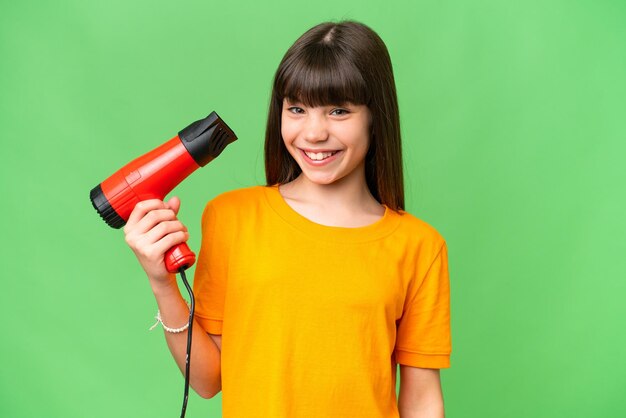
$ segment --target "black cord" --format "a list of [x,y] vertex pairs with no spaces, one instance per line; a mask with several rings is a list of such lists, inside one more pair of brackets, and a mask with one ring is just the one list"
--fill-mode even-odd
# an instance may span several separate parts
[[195,306],[195,301],[193,292],[186,278],[183,266],[179,271],[183,282],[190,296],[190,305],[189,322],[187,338],[186,359],[185,372],[184,395],[180,418],[184,418],[185,417],[187,402],[188,401],[189,387],[190,366],[191,358],[192,332]]

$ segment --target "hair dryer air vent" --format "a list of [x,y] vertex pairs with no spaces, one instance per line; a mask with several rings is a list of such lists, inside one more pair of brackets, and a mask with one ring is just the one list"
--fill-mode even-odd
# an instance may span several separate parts
[[103,192],[100,183],[90,191],[90,198],[93,206],[104,221],[112,228],[119,229],[125,225],[126,221],[119,216],[111,206]]

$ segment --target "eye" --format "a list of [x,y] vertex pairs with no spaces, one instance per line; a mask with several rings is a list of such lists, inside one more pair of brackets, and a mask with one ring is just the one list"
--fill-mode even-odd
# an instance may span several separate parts
[[331,111],[331,115],[342,116],[346,115],[350,113],[349,110],[342,108],[336,108]]
[[301,108],[296,106],[292,106],[287,108],[288,111],[295,114],[300,114],[304,113],[304,110]]

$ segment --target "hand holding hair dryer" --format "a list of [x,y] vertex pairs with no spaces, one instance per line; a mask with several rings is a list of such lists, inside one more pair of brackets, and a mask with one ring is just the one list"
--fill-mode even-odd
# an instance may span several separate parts
[[[91,190],[90,195],[91,201],[95,209],[109,226],[118,229],[125,225],[133,209],[139,201],[151,199],[163,199],[177,185],[199,167],[203,167],[219,155],[226,146],[237,139],[236,135],[216,113],[212,112],[206,118],[196,121],[178,133],[175,137],[144,155],[130,162]],[[165,264],[168,272],[174,273],[191,267],[195,261],[195,255],[189,248],[185,242],[168,250],[165,255]]]

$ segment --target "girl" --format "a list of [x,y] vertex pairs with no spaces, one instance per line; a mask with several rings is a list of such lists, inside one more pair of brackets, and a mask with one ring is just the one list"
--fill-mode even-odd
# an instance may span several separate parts
[[[203,237],[194,279],[197,329],[193,339],[191,385],[198,394],[209,399],[222,389],[223,417],[315,417],[444,417],[439,370],[450,366],[449,292],[446,243],[434,228],[405,211],[398,107],[391,63],[386,47],[376,33],[362,23],[348,22],[318,24],[299,38],[286,53],[275,74],[265,140],[266,185],[226,192],[208,203],[202,217]],[[147,274],[165,325],[176,328],[186,323],[189,310],[177,287],[175,276],[167,273],[163,264],[164,251],[188,238],[187,229],[175,218],[181,202],[175,197],[166,202],[151,200],[138,204],[125,227],[126,239]],[[184,371],[186,336],[184,332],[165,332],[167,343],[179,367]],[[396,400],[396,364],[400,365],[400,397]]]

